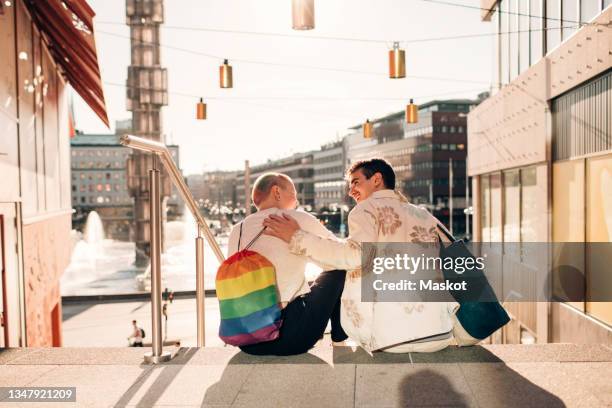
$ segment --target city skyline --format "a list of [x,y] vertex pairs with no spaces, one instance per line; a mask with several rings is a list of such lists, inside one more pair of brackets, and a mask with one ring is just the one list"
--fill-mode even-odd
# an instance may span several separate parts
[[[387,51],[395,40],[415,40],[469,34],[490,34],[494,28],[480,22],[480,10],[418,1],[407,2],[391,1],[383,8],[363,2],[316,3],[316,29],[311,32],[291,31],[290,3],[259,7],[252,1],[235,1],[237,7],[227,7],[227,2],[214,1],[203,4],[185,0],[179,8],[165,3],[165,22],[162,26],[162,65],[168,68],[169,105],[163,109],[163,124],[166,141],[180,146],[185,174],[243,168],[245,158],[256,164],[302,151],[314,150],[344,134],[345,130],[364,121],[402,110],[411,97],[419,104],[432,99],[471,98],[488,89],[493,68],[489,57],[494,37],[486,35],[467,39],[401,43],[406,52],[407,78],[392,80],[387,77]],[[125,109],[125,82],[129,60],[129,33],[124,21],[124,1],[102,2],[97,0],[90,3],[98,14],[94,20],[104,88],[111,123],[131,116]],[[75,118],[77,128],[86,133],[105,133],[109,132],[75,95]],[[234,89],[224,90],[218,88],[218,68],[223,59],[205,57],[201,54],[227,57],[234,68]],[[195,118],[196,95],[201,95],[208,104],[208,120],[199,122]],[[187,30],[183,27],[238,31],[278,33],[280,37]],[[291,38],[286,36],[317,36],[385,40],[381,43],[371,42]],[[463,57],[465,48],[453,46],[458,41],[468,41],[473,45],[469,60]],[[458,80],[431,80],[426,78],[454,78]],[[266,62],[262,64],[245,63],[241,60]]]

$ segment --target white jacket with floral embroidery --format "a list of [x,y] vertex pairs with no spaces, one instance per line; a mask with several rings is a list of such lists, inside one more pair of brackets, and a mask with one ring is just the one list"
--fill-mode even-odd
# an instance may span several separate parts
[[436,229],[437,219],[424,209],[411,204],[400,194],[392,190],[381,190],[375,192],[367,199],[357,204],[348,217],[350,237],[339,241],[321,237],[301,230],[295,233],[289,245],[291,252],[307,256],[317,262],[335,268],[347,270],[347,277],[342,297],[341,318],[342,327],[350,338],[358,342],[367,351],[372,351],[414,340],[450,332],[453,326],[451,317],[457,303],[363,302],[361,300],[361,242],[435,242],[437,238]]

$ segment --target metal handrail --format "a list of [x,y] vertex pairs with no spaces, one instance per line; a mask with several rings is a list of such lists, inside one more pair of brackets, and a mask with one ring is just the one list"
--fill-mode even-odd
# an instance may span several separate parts
[[196,202],[173,159],[169,150],[165,144],[151,140],[131,135],[125,135],[120,138],[120,143],[124,146],[139,150],[157,154],[165,167],[183,199],[191,212],[199,227],[216,256],[219,262],[223,262],[225,257],[208,226],[205,220],[199,211]]
[[120,138],[120,143],[125,146],[153,154],[153,165],[149,172],[150,198],[149,202],[150,214],[151,248],[150,252],[151,260],[151,294],[152,316],[152,351],[145,354],[145,361],[156,364],[167,361],[172,357],[168,354],[163,352],[161,333],[161,266],[160,262],[161,250],[161,224],[162,220],[159,202],[161,197],[159,186],[160,172],[157,166],[157,158],[159,157],[198,225],[198,235],[195,239],[196,249],[196,293],[197,347],[203,347],[205,342],[205,329],[204,251],[203,234],[219,261],[223,262],[225,257],[203,217],[200,213],[192,195],[172,157],[168,148],[162,143],[131,135],[125,135]]

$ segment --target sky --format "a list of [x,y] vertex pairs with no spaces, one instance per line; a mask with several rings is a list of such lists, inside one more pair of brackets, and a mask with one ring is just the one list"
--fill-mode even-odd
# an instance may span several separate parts
[[[180,165],[185,175],[215,170],[242,169],[247,158],[253,165],[301,151],[313,150],[346,134],[348,128],[374,118],[402,110],[411,97],[418,104],[434,99],[475,98],[478,93],[489,89],[493,71],[493,54],[494,36],[419,42],[413,40],[494,32],[493,23],[480,21],[480,10],[459,7],[422,0],[315,0],[315,30],[297,31],[291,29],[291,0],[165,0],[165,23],[161,31],[161,65],[168,70],[169,105],[162,109],[165,142],[180,145]],[[125,84],[130,60],[129,29],[125,23],[125,0],[87,0],[96,13],[94,21],[98,55],[108,112],[112,127],[108,130],[76,94],[74,100],[76,127],[86,133],[108,133],[114,130],[114,121],[132,117],[126,109]],[[407,79],[388,78],[388,51],[397,40],[406,52]],[[219,89],[218,68],[226,57],[234,69],[234,89]],[[200,122],[194,118],[198,95],[207,102],[208,119]],[[184,27],[234,31],[276,33],[284,36],[269,36],[179,29]],[[375,40],[381,42],[301,38],[295,35]],[[479,7],[480,0],[449,0],[446,2]],[[187,49],[196,53],[183,52],[175,48]]]

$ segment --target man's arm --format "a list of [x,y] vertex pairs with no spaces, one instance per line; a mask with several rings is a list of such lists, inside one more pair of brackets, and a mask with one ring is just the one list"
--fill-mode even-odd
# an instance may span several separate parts
[[325,238],[301,229],[298,223],[289,216],[270,216],[263,222],[267,227],[266,234],[274,236],[288,242],[290,251],[295,254],[307,256],[317,262],[342,269],[358,269],[361,265],[361,242],[375,242],[377,238],[375,217],[365,210],[356,208],[349,215],[349,228],[351,235],[344,240]]

